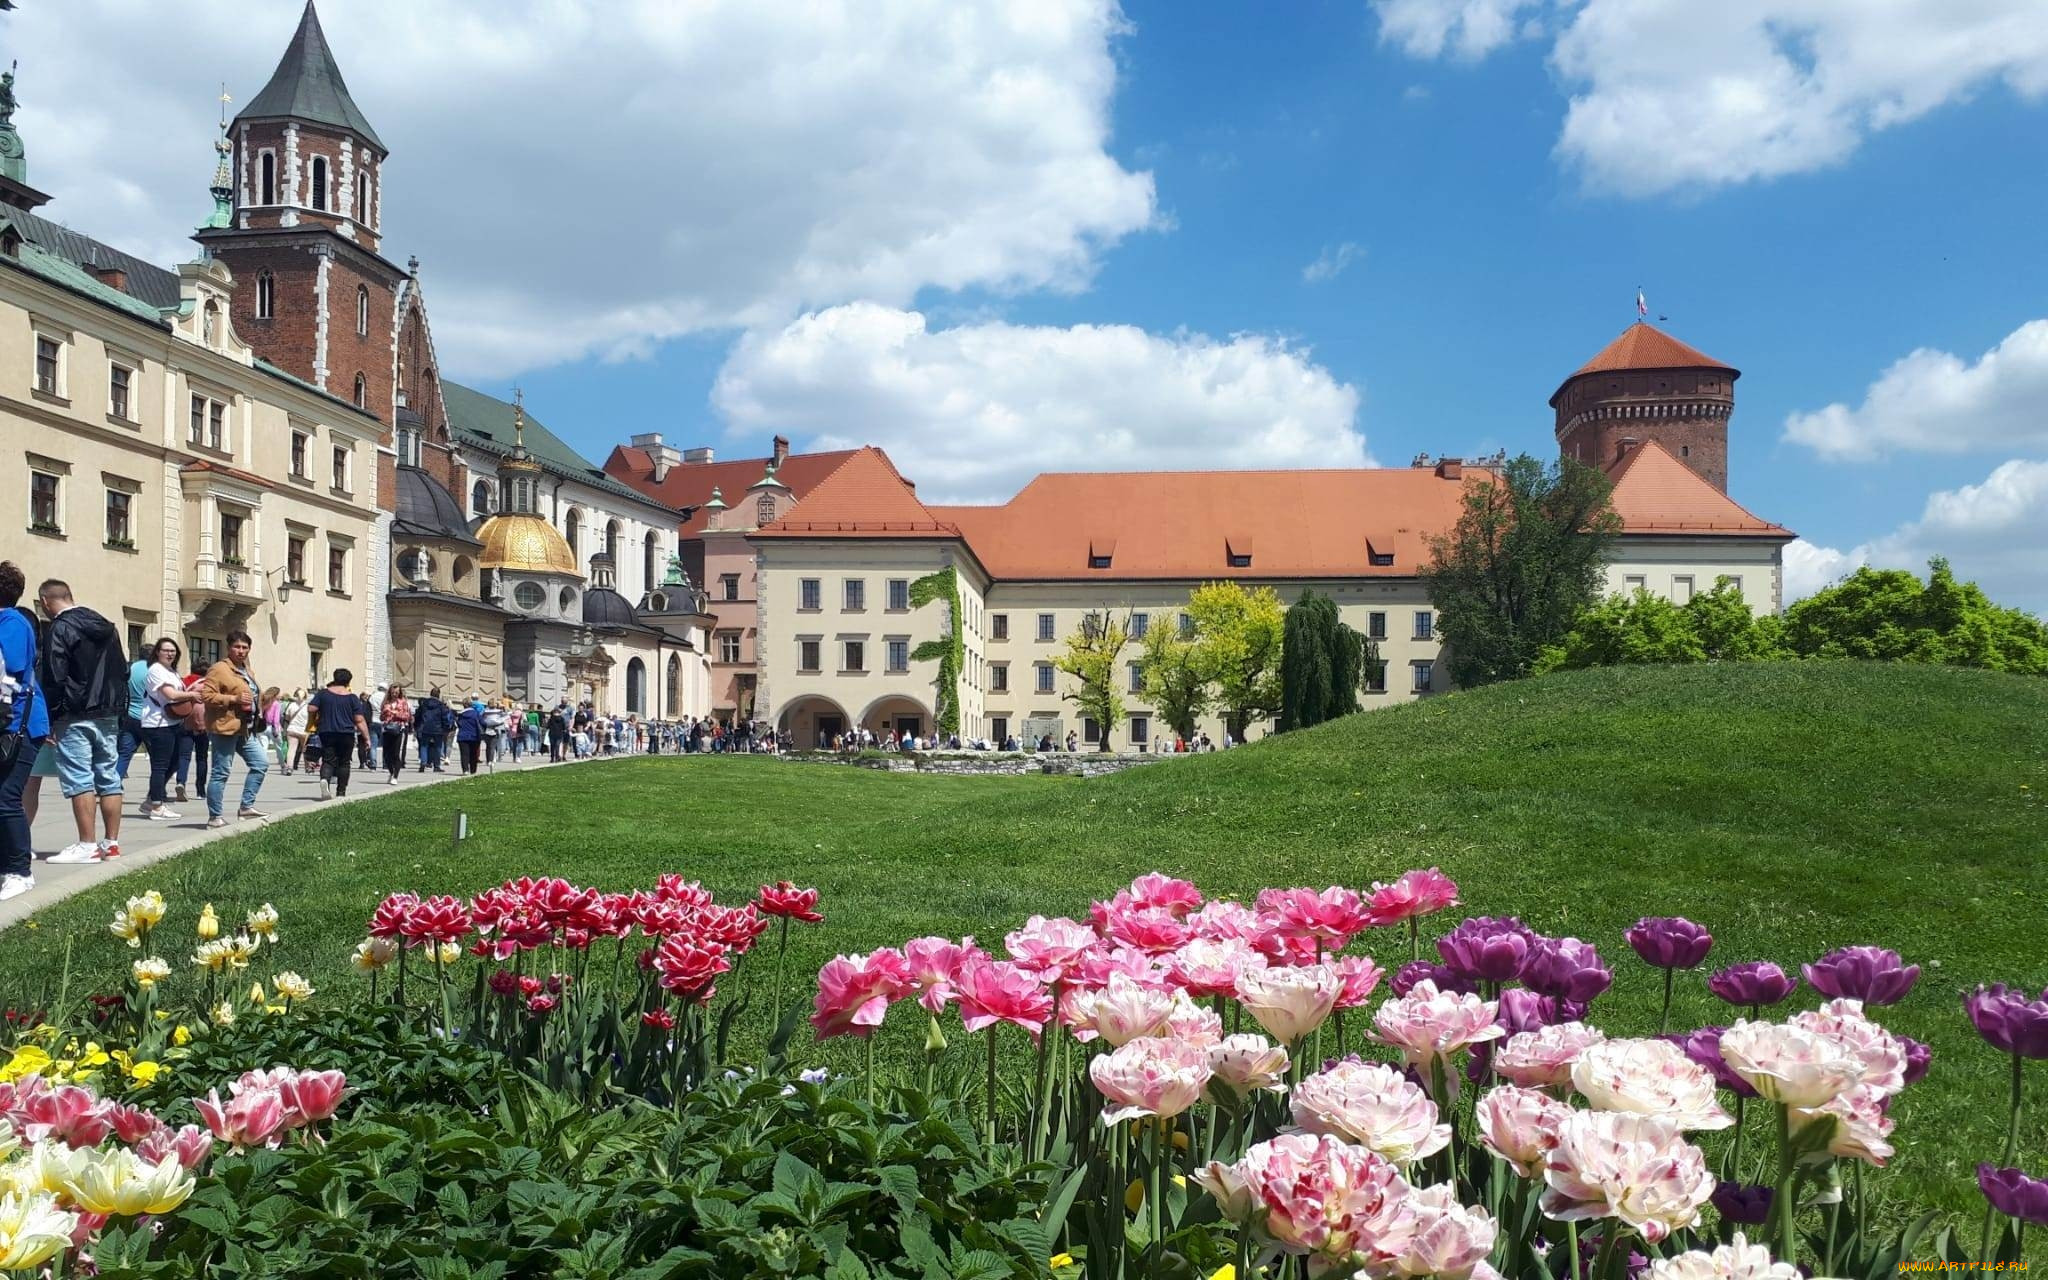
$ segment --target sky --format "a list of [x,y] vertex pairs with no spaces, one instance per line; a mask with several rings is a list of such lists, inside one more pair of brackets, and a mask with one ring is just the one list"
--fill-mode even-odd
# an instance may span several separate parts
[[[728,456],[760,455],[778,431],[804,449],[881,444],[928,500],[1001,501],[1038,470],[1405,465],[1413,456],[1554,451],[1549,394],[1634,319],[1638,288],[1661,328],[1741,371],[1730,429],[1730,493],[1745,506],[1802,534],[1787,550],[1788,590],[1803,595],[1863,563],[1913,568],[1942,553],[2004,603],[2048,611],[2048,3],[2015,0],[1297,0],[1283,5],[1146,0],[325,0],[320,17],[356,100],[388,146],[383,213],[387,257],[419,256],[444,374],[501,396],[519,384],[533,413],[593,459],[640,431]],[[188,231],[206,214],[219,86],[244,102],[266,81],[300,17],[298,0],[25,0],[0,18],[0,52],[15,60],[30,181],[56,198],[44,214],[166,265],[195,256]]]

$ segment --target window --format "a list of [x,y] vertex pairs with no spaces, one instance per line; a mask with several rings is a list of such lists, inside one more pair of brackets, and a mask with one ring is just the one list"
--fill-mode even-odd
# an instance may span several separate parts
[[1056,640],[1056,628],[1055,615],[1051,613],[1039,613],[1037,617],[1037,639],[1042,642],[1050,642]]
[[32,470],[31,475],[30,516],[30,528],[35,531],[49,533],[61,533],[58,475]]
[[908,671],[909,657],[909,645],[907,640],[890,638],[887,642],[886,652],[889,671],[899,673]]
[[317,156],[312,159],[311,170],[311,185],[310,204],[313,209],[325,211],[328,206],[328,165],[325,157]]
[[291,434],[290,455],[291,476],[305,480],[310,478],[308,471],[310,437],[308,433],[294,430]]
[[1128,675],[1128,691],[1138,695],[1144,691],[1144,682],[1141,664],[1136,662],[1127,663]]
[[328,590],[333,593],[346,593],[348,586],[347,549],[339,545],[330,545],[328,551]]
[[244,518],[239,514],[223,513],[220,518],[220,553],[222,562],[231,565],[245,564],[242,539]]
[[513,595],[515,604],[523,611],[532,612],[542,607],[546,598],[544,589],[538,584],[530,581],[522,581],[515,587]]
[[356,222],[366,222],[369,203],[368,194],[369,179],[367,170],[358,169],[353,191],[353,216]]
[[1680,455],[1682,458],[1690,456],[1690,445],[1682,445],[1680,449]]
[[471,498],[473,516],[488,516],[492,511],[491,490],[488,480],[479,479],[473,484]]
[[365,375],[359,371],[355,376],[353,386],[352,401],[357,408],[367,408],[367,388]]
[[225,421],[225,405],[215,401],[208,401],[207,444],[212,449],[224,451],[229,447]]
[[800,581],[799,600],[799,609],[806,611],[817,611],[821,609],[821,581],[815,578],[805,578]]
[[110,546],[129,547],[133,546],[132,527],[132,495],[124,490],[107,489],[106,494],[104,541]]
[[722,597],[724,601],[735,602],[740,600],[740,575],[736,573],[722,574],[720,578]]
[[[573,557],[580,557],[580,534],[581,520],[580,513],[572,507],[565,517],[564,536]],[[524,500],[529,495],[523,490],[515,490],[513,505],[514,509],[523,510],[528,509]]]
[[989,616],[990,626],[990,635],[992,640],[1005,641],[1009,638],[1008,618],[1006,614],[994,614]]
[[1054,692],[1054,667],[1048,663],[1040,663],[1035,665],[1036,680],[1036,691],[1041,694],[1048,694]]
[[1196,630],[1195,620],[1191,615],[1183,613],[1179,615],[1179,632],[1182,639],[1190,639],[1194,637]]
[[888,609],[892,611],[907,611],[909,607],[909,583],[907,579],[889,579],[887,586]]
[[726,631],[718,635],[719,661],[726,664],[738,664],[741,660],[741,638],[738,632]]
[[1135,612],[1130,615],[1129,622],[1129,638],[1133,641],[1141,641],[1146,635],[1149,629],[1149,614],[1141,612]]
[[574,609],[576,601],[576,594],[573,588],[564,586],[558,596],[558,604],[563,615],[567,616]]
[[416,468],[420,466],[421,447],[420,436],[416,429],[401,427],[397,433],[397,464]]
[[1237,553],[1233,552],[1228,555],[1228,566],[1234,568],[1250,568],[1253,559],[1249,553]]
[[1394,564],[1394,555],[1390,552],[1380,552],[1369,549],[1369,563],[1373,566],[1385,567]]
[[1008,665],[1000,664],[990,664],[989,673],[989,686],[991,691],[1001,693],[1008,692]]
[[[309,651],[310,684],[316,687],[326,683],[323,672],[325,654],[323,650],[314,649]],[[218,641],[203,642],[211,647],[206,654],[209,665],[220,660],[220,645]],[[198,650],[201,646],[195,642],[194,649]]]
[[1090,554],[1088,564],[1089,569],[1107,569],[1111,567],[1112,559],[1110,555]]
[[1387,690],[1386,678],[1387,664],[1382,660],[1369,666],[1364,673],[1365,691],[1372,694],[1384,694]]
[[118,364],[111,364],[109,374],[109,416],[123,420],[131,420],[131,395],[133,370]]
[[286,580],[291,585],[299,587],[307,586],[305,564],[306,538],[299,536],[288,537],[286,561]]
[[1646,590],[1646,577],[1642,575],[1624,575],[1624,593],[1631,596],[1635,594]]
[[993,717],[990,721],[990,740],[999,750],[1008,740],[1008,717]]
[[1743,581],[1741,575],[1724,575],[1717,581],[1725,581],[1738,596],[1742,593]]
[[206,412],[206,401],[203,397],[194,395],[191,399],[190,421],[188,431],[188,443],[195,446],[202,444]]
[[1085,743],[1094,744],[1100,741],[1101,735],[1099,723],[1092,717],[1083,716],[1082,737]]
[[757,499],[757,512],[756,523],[757,527],[764,527],[775,522],[777,502],[773,493],[764,493]]
[[268,271],[262,271],[257,278],[255,315],[257,319],[274,319],[274,276]]
[[369,293],[366,286],[359,285],[357,293],[356,308],[356,330],[359,336],[367,336],[369,331],[370,307]]
[[1694,578],[1689,575],[1680,575],[1673,578],[1671,599],[1674,604],[1683,605],[1689,602],[1694,596]]
[[404,552],[399,559],[399,572],[408,582],[422,586],[430,585],[433,568],[432,557],[421,548],[411,548]]
[[1433,661],[1416,661],[1411,664],[1413,684],[1413,691],[1418,694],[1426,694],[1432,692],[1433,674]]
[[1430,611],[1422,610],[1414,613],[1413,639],[1421,641],[1433,639],[1433,615]]
[[54,396],[60,394],[60,381],[62,345],[54,339],[39,336],[36,341],[36,390]]
[[260,187],[260,204],[271,205],[277,203],[276,162],[275,152],[264,150],[259,159]]
[[845,672],[861,672],[865,670],[864,642],[856,640],[843,641],[843,658],[841,670]]
[[864,579],[845,579],[843,586],[843,607],[845,611],[855,612],[864,611]]
[[821,646],[820,641],[812,638],[799,641],[799,662],[801,671],[815,673],[820,670],[821,656],[820,652]]
[[1149,743],[1149,724],[1148,717],[1135,715],[1130,717],[1129,726],[1129,740],[1134,745],[1141,746]]
[[345,492],[349,489],[349,475],[352,450],[345,446],[334,446],[332,453],[332,467],[331,484],[333,489]]
[[1373,611],[1368,614],[1368,639],[1383,640],[1387,638],[1387,614],[1383,611]]

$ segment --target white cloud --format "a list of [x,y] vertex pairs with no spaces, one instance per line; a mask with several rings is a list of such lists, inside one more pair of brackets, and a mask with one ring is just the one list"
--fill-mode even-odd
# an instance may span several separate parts
[[1382,42],[1395,44],[1412,57],[1435,58],[1447,53],[1464,61],[1480,58],[1516,38],[1519,14],[1540,7],[1542,0],[1372,0],[1378,15]]
[[[1115,0],[820,0],[816,3],[641,0],[354,0],[324,5],[321,18],[356,100],[391,149],[384,207],[387,257],[422,256],[434,299],[437,343],[453,371],[479,377],[592,353],[629,356],[668,336],[733,326],[778,325],[804,310],[858,298],[905,304],[922,289],[1071,290],[1086,285],[1105,246],[1157,223],[1151,175],[1127,170],[1106,151],[1122,18]],[[264,84],[293,31],[298,6],[231,0],[65,0],[8,14],[8,54],[21,58],[21,125],[34,183],[57,196],[47,213],[165,263],[193,256],[186,234],[209,210],[213,101],[220,78],[245,102]]]
[[1787,601],[1811,594],[1864,565],[1923,570],[1930,556],[1948,556],[1959,578],[1977,581],[1996,602],[2048,615],[2048,486],[2048,460],[2017,460],[2002,463],[1981,483],[1936,492],[1928,498],[1920,518],[1874,540],[1845,550],[1795,540],[1784,551]]
[[1831,459],[1865,461],[1904,451],[1960,453],[1976,450],[2048,445],[2048,319],[2026,322],[1973,364],[1933,348],[1917,349],[1887,368],[1866,392],[1859,407],[1836,402],[1816,411],[1791,414],[1786,421],[1785,438]]
[[1337,245],[1324,247],[1318,257],[1302,269],[1302,281],[1311,284],[1323,283],[1335,278],[1354,262],[1363,256],[1364,252],[1359,245],[1348,241]]
[[779,332],[750,334],[737,345],[717,379],[712,400],[734,436],[755,439],[776,430],[812,449],[879,444],[931,501],[1001,501],[1039,471],[1373,465],[1356,423],[1360,394],[1281,340],[1259,335],[1152,334],[1131,326],[1023,326],[992,321],[931,330],[922,314],[871,304],[851,304],[804,316]]
[[[1847,159],[1867,137],[1999,84],[2028,99],[2048,94],[2048,7],[2035,0],[1557,0],[1554,7],[1572,16],[1552,48],[1551,63],[1571,97],[1556,151],[1593,188],[1637,197],[1767,179],[1827,167]],[[1375,0],[1383,39],[1418,57],[1478,57],[1513,40],[1516,14],[1541,8],[1530,0]]]

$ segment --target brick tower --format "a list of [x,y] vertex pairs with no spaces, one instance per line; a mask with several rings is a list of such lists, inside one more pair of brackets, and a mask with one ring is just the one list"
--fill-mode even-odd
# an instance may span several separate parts
[[396,314],[405,271],[380,255],[383,144],[352,99],[321,28],[313,2],[308,0],[296,32],[269,82],[226,127],[228,182],[216,193],[217,213],[195,237],[235,275],[232,324],[263,359],[377,416],[390,429],[394,421]]
[[1607,470],[1635,444],[1657,441],[1723,493],[1727,492],[1727,423],[1733,407],[1733,385],[1740,373],[1639,320],[1562,383],[1549,402],[1555,411],[1555,432],[1562,456]]

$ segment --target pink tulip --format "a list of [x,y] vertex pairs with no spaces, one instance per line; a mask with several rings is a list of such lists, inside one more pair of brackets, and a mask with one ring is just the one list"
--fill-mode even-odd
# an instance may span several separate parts
[[1423,1090],[1394,1068],[1381,1063],[1366,1063],[1352,1057],[1301,1081],[1291,1094],[1290,1105],[1295,1124],[1305,1132],[1337,1136],[1359,1144],[1398,1165],[1407,1165],[1442,1150],[1451,1140],[1450,1125],[1438,1122],[1438,1109]]
[[1423,979],[1411,987],[1407,996],[1384,1001],[1375,1014],[1374,1039],[1399,1049],[1405,1061],[1427,1080],[1435,1064],[1462,1049],[1502,1037],[1503,1029],[1495,1023],[1496,1005],[1469,994],[1439,990],[1433,980]]
[[175,1156],[183,1167],[189,1171],[198,1169],[210,1153],[215,1140],[212,1132],[195,1125],[187,1124],[174,1131],[164,1124],[142,1140],[136,1147],[137,1156],[152,1165],[160,1163],[166,1156]]
[[409,893],[395,893],[386,897],[374,910],[369,922],[368,933],[372,938],[389,938],[401,936],[405,923],[420,901],[417,895]]
[[347,1081],[342,1070],[303,1071],[279,1090],[288,1108],[296,1112],[303,1123],[316,1123],[332,1117],[336,1112],[347,1091]]
[[1215,1010],[1197,1004],[1183,992],[1175,991],[1172,995],[1172,1007],[1166,1019],[1166,1034],[1170,1037],[1206,1047],[1219,1041],[1223,1034],[1223,1019]]
[[1327,1135],[1289,1134],[1252,1146],[1235,1168],[1256,1211],[1264,1211],[1258,1225],[1266,1238],[1283,1252],[1308,1258],[1311,1275],[1340,1267],[1381,1275],[1409,1247],[1416,1225],[1412,1189],[1400,1176],[1394,1165],[1380,1156]]
[[1638,1231],[1647,1243],[1658,1244],[1674,1231],[1694,1227],[1716,1183],[1699,1149],[1685,1141],[1678,1124],[1668,1118],[1620,1112],[1570,1111],[1558,1127],[1557,1143],[1545,1158],[1542,1212],[1559,1221],[1611,1218]]
[[1234,939],[1247,942],[1262,929],[1257,912],[1241,903],[1228,900],[1214,900],[1185,919],[1195,937],[1215,941]]
[[1702,1248],[1653,1261],[1643,1275],[1648,1280],[1803,1280],[1804,1272],[1792,1262],[1774,1262],[1767,1246],[1750,1244],[1744,1232],[1735,1231],[1731,1242],[1709,1250]]
[[1137,877],[1131,884],[1128,893],[1132,904],[1142,910],[1162,910],[1178,918],[1186,915],[1202,906],[1203,898],[1196,886],[1190,881],[1172,878],[1157,871]]
[[969,938],[957,943],[943,937],[929,936],[908,941],[903,948],[910,981],[920,1005],[933,1015],[942,1012],[955,997],[954,982],[961,968],[972,959],[985,957]]
[[1596,1028],[1580,1022],[1563,1022],[1506,1037],[1497,1048],[1492,1059],[1492,1070],[1516,1085],[1527,1087],[1555,1087],[1568,1082],[1573,1065],[1586,1048],[1605,1041],[1605,1035]]
[[261,1146],[276,1146],[287,1115],[281,1095],[272,1088],[252,1089],[235,1094],[227,1104],[222,1104],[216,1091],[210,1091],[206,1098],[192,1100],[214,1138],[229,1143],[239,1149]]
[[1198,998],[1235,994],[1237,976],[1248,969],[1266,967],[1268,960],[1241,938],[1233,937],[1220,940],[1197,936],[1165,958],[1168,978],[1189,995]]
[[1818,1108],[1808,1110],[1794,1109],[1789,1116],[1794,1133],[1802,1132],[1811,1125],[1832,1118],[1835,1123],[1826,1151],[1834,1157],[1861,1160],[1875,1167],[1883,1167],[1895,1151],[1888,1140],[1896,1123],[1884,1111],[1890,1097],[1880,1088],[1860,1083]]
[[1622,1039],[1588,1046],[1572,1068],[1572,1084],[1595,1110],[1634,1112],[1665,1117],[1687,1130],[1719,1130],[1735,1122],[1718,1104],[1714,1077],[1675,1044],[1665,1039]]
[[1437,869],[1433,867],[1426,870],[1409,870],[1391,884],[1375,883],[1366,902],[1371,925],[1384,926],[1430,914],[1458,905],[1458,886]]
[[1211,1074],[1206,1048],[1181,1041],[1147,1037],[1129,1041],[1108,1055],[1097,1057],[1090,1063],[1090,1078],[1110,1104],[1102,1111],[1102,1123],[1110,1127],[1127,1119],[1146,1116],[1169,1118],[1180,1114],[1199,1100]]
[[1419,1189],[1410,1200],[1416,1215],[1413,1236],[1394,1264],[1396,1274],[1413,1277],[1434,1277],[1438,1280],[1466,1280],[1481,1271],[1493,1275],[1486,1262],[1499,1231],[1494,1219],[1482,1209],[1458,1204],[1448,1183]]
[[654,896],[659,900],[676,904],[687,909],[698,909],[711,905],[714,896],[697,881],[684,881],[681,875],[674,873],[665,873],[657,878]]
[[846,1034],[865,1037],[881,1024],[890,1003],[908,993],[911,987],[909,963],[900,951],[884,947],[864,956],[840,955],[821,968],[811,1021],[821,1039]]
[[1556,1144],[1558,1128],[1571,1109],[1539,1090],[1504,1084],[1478,1097],[1476,1115],[1482,1143],[1511,1166],[1519,1177],[1539,1176],[1547,1153]]
[[1802,1027],[1744,1020],[1725,1030],[1718,1045],[1724,1063],[1764,1098],[1795,1108],[1810,1109],[1822,1107],[1860,1082],[1865,1063],[1853,1048],[1831,1035]]
[[1049,983],[1068,981],[1080,966],[1082,959],[1096,944],[1096,935],[1086,926],[1067,918],[1032,915],[1023,928],[1006,935],[1005,944],[1010,957],[1019,965]]
[[1244,972],[1239,978],[1237,992],[1240,1002],[1269,1034],[1290,1047],[1329,1018],[1341,989],[1341,982],[1334,968],[1325,964],[1309,966],[1276,966]]
[[1247,1183],[1236,1165],[1211,1160],[1191,1173],[1190,1180],[1216,1200],[1224,1218],[1241,1225],[1248,1224],[1258,1206]]
[[1167,1019],[1174,1009],[1173,994],[1163,989],[1142,985],[1122,973],[1112,975],[1107,986],[1086,994],[1075,1006],[1085,1029],[1093,1032],[1114,1048],[1135,1039],[1165,1035]]
[[1113,974],[1122,973],[1147,985],[1162,985],[1167,979],[1166,971],[1160,965],[1161,958],[1136,948],[1115,943],[1099,942],[1096,946],[1080,958],[1079,967],[1069,980],[1082,985],[1099,987],[1105,986]]
[[1031,973],[1008,961],[983,961],[966,967],[958,979],[958,1002],[964,1028],[972,1034],[1003,1021],[1026,1029],[1036,1041],[1054,1010],[1052,994]]
[[1341,984],[1335,1007],[1339,1010],[1347,1010],[1364,1006],[1380,983],[1384,975],[1383,970],[1367,956],[1345,956],[1337,959],[1333,964]]
[[[460,941],[471,929],[469,912],[462,902],[451,896],[442,895],[416,902],[398,926],[398,932],[406,939],[407,945],[417,947],[431,946],[448,941]],[[373,917],[372,936],[376,936],[376,925]]]
[[141,1108],[117,1104],[108,1111],[107,1117],[114,1134],[120,1142],[135,1147],[165,1125],[155,1114]]
[[1286,1049],[1272,1044],[1262,1035],[1243,1033],[1224,1037],[1207,1047],[1211,1072],[1210,1095],[1216,1097],[1219,1085],[1228,1087],[1224,1101],[1243,1099],[1256,1092],[1283,1092],[1290,1059]]
[[1862,1001],[1839,997],[1824,1004],[1819,1009],[1796,1014],[1787,1020],[1788,1024],[1828,1036],[1846,1047],[1863,1068],[1859,1084],[1887,1096],[1902,1091],[1906,1083],[1907,1050],[1905,1042],[1865,1016]]
[[1154,955],[1175,951],[1192,937],[1189,927],[1170,912],[1156,909],[1127,909],[1110,912],[1105,919],[1107,936],[1116,941]]
[[1256,901],[1257,910],[1282,933],[1319,943],[1331,950],[1339,950],[1369,923],[1367,912],[1357,892],[1340,886],[1333,886],[1319,893],[1309,888],[1271,889],[1261,891]]

